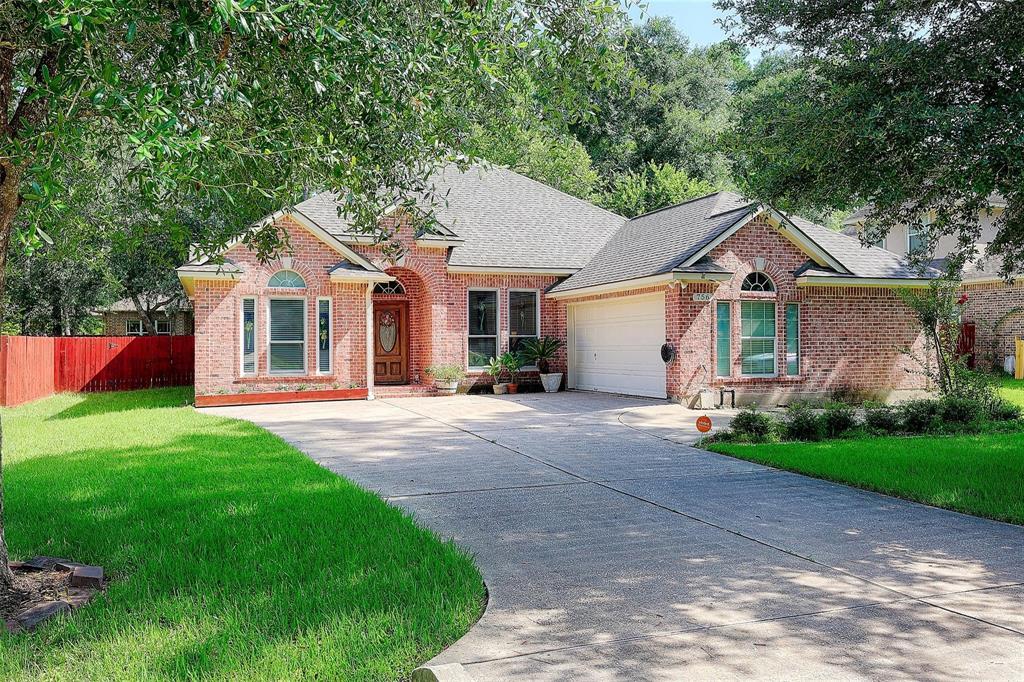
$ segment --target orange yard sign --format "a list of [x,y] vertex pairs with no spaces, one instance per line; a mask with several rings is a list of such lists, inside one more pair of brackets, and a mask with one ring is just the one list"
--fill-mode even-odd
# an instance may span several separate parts
[[699,432],[704,433],[709,432],[712,428],[712,422],[711,418],[706,415],[701,415],[696,421],[696,426]]

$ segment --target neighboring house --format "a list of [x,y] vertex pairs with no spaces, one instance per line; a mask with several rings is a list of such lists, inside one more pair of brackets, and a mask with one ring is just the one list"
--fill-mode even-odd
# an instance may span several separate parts
[[[1001,263],[999,258],[987,255],[987,247],[995,237],[997,230],[995,223],[1005,208],[1005,202],[1001,196],[995,194],[990,197],[988,210],[979,211],[980,236],[977,246],[977,256],[966,265],[962,273],[962,287],[968,298],[964,310],[964,321],[975,325],[975,349],[983,365],[1002,367],[1004,358],[1014,355],[1014,339],[1024,338],[1024,279],[1018,278],[1009,283],[1000,275]],[[902,257],[917,249],[929,249],[933,267],[942,271],[945,265],[945,260],[957,245],[955,237],[948,235],[941,236],[932,248],[914,226],[901,226],[894,229],[878,244]],[[871,207],[867,206],[852,214],[845,222],[848,226],[847,234],[856,235],[870,215]],[[925,216],[922,224],[928,224]]]
[[229,246],[222,265],[192,261],[177,272],[196,309],[196,395],[270,392],[315,387],[358,387],[371,397],[375,386],[425,383],[427,365],[454,362],[469,369],[468,383],[490,382],[482,367],[490,357],[540,334],[568,340],[552,371],[567,371],[567,387],[689,401],[703,388],[735,388],[740,398],[769,402],[848,389],[884,396],[925,386],[901,348],[924,348],[916,320],[900,300],[897,289],[928,284],[895,255],[880,249],[862,249],[857,240],[722,192],[628,220],[505,169],[473,168],[463,174],[451,168],[434,179],[445,204],[434,209],[438,227],[415,235],[409,214],[398,209],[380,218],[383,228],[393,231],[406,253],[392,262],[365,236],[353,233],[329,195],[318,195],[270,218],[289,232],[292,253],[264,266],[240,243]]
[[[139,313],[130,299],[122,299],[103,309],[97,310],[96,314],[101,318],[103,325],[103,335],[110,336],[141,336],[146,334],[146,330],[143,324]],[[166,311],[159,311],[152,313],[158,335],[191,335],[194,331],[193,314],[190,306],[185,306],[169,315]]]

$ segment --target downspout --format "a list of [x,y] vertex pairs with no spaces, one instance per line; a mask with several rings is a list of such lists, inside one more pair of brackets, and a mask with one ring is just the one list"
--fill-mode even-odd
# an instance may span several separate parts
[[375,284],[374,282],[368,282],[365,294],[366,366],[366,374],[367,400],[374,400],[374,350],[373,309],[372,294]]

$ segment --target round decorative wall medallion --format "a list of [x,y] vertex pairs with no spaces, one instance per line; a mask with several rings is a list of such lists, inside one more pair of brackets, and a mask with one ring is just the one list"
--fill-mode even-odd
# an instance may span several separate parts
[[662,345],[660,351],[661,357],[664,362],[667,363],[671,362],[675,356],[675,350],[671,343],[666,343]]

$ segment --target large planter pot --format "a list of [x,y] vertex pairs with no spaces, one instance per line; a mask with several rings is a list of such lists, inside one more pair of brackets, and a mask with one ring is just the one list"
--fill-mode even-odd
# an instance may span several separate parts
[[516,394],[518,391],[518,384],[514,383],[509,383],[507,386],[508,393],[511,394]]
[[458,380],[444,381],[436,380],[434,384],[436,389],[441,393],[446,394],[453,394],[457,391],[458,385]]
[[508,388],[508,384],[496,383],[491,386],[495,395],[502,395],[507,393]]
[[540,379],[545,392],[555,392],[559,391],[562,381],[563,373],[549,373],[545,374],[540,374]]

